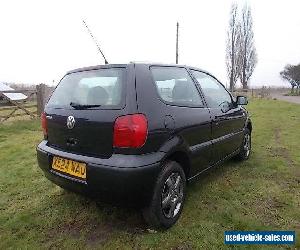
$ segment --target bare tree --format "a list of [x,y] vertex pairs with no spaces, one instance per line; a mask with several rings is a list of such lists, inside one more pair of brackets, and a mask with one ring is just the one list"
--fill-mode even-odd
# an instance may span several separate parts
[[257,55],[255,46],[254,42],[253,21],[251,12],[251,8],[246,4],[245,4],[242,10],[241,21],[241,37],[239,45],[240,46],[239,51],[239,77],[243,88],[246,89],[248,88],[248,82],[252,74],[257,63]]
[[229,23],[229,27],[227,32],[226,53],[226,62],[227,72],[230,83],[230,89],[231,93],[234,89],[238,78],[239,68],[238,70],[239,62],[238,64],[239,56],[238,52],[239,54],[238,48],[239,50],[240,30],[240,24],[238,18],[238,7],[236,2],[234,2],[231,7]]

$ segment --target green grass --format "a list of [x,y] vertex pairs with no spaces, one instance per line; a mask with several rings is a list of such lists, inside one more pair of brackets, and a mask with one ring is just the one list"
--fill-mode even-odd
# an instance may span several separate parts
[[[155,232],[147,229],[138,211],[110,206],[63,190],[48,181],[37,166],[35,147],[42,137],[38,121],[9,122],[0,126],[0,249],[33,249],[64,248],[73,249],[88,248],[129,249],[133,248],[164,249],[187,249],[191,248],[206,249],[279,249],[300,249],[300,105],[286,103],[275,100],[254,100],[248,107],[253,119],[253,154],[247,162],[230,161],[206,174],[188,188],[188,197],[181,218],[175,226],[166,232]],[[297,246],[227,246],[223,244],[224,230],[297,230]]]

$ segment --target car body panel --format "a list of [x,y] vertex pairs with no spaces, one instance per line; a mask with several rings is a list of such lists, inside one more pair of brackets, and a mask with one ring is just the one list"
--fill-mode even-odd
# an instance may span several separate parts
[[230,154],[239,148],[242,143],[243,137],[243,130],[245,122],[245,118],[244,111],[239,107],[232,109],[225,113],[220,110],[216,109],[210,109],[213,118],[212,121],[212,137],[214,146],[214,150],[218,153],[215,156],[215,161],[218,161]]

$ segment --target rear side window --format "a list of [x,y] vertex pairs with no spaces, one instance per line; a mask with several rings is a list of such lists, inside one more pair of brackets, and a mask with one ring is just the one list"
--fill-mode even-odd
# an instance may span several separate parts
[[203,106],[201,98],[195,85],[193,81],[189,75],[186,69],[182,68],[172,67],[162,67],[152,66],[151,70],[158,92],[160,96],[165,102],[176,105],[185,106]]
[[52,95],[47,105],[49,107],[70,107],[70,103],[76,103],[80,105],[99,105],[107,108],[120,106],[123,101],[123,94],[125,75],[125,68],[111,68],[109,69],[103,69],[77,72],[66,75],[59,84]]

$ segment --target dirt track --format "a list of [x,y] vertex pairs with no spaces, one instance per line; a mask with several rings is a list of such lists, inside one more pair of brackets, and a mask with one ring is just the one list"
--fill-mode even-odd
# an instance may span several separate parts
[[286,101],[288,102],[300,104],[300,96],[284,96],[284,94],[282,93],[271,93],[272,98],[277,98],[275,99]]

